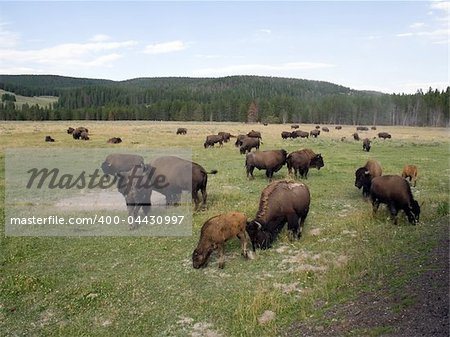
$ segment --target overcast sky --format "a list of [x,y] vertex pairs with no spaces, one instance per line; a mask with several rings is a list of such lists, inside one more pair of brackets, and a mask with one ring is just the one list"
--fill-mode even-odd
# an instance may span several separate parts
[[243,2],[239,1],[221,2],[200,1],[164,2],[144,1],[138,2],[0,2],[0,74],[52,74],[79,77],[121,80],[142,77],[184,76],[191,77],[219,77],[233,75],[259,75],[329,81],[355,89],[375,90],[390,93],[414,93],[419,88],[426,90],[430,87],[442,89],[449,85],[448,68],[449,32],[449,1],[407,1],[399,2],[337,1]]

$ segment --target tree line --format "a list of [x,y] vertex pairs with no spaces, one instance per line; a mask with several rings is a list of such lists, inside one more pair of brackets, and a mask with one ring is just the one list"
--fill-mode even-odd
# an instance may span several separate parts
[[48,108],[24,104],[20,109],[10,100],[0,103],[0,120],[7,120],[151,120],[184,121],[231,121],[240,122],[255,121],[267,123],[305,123],[433,126],[449,126],[449,103],[450,87],[443,91],[430,88],[425,92],[419,90],[414,94],[386,94],[375,92],[359,91],[326,82],[281,78],[250,76],[234,76],[222,78],[143,78],[124,81],[115,81],[69,78],[57,76],[22,75],[18,76],[0,75],[0,88],[7,91],[29,96],[46,95],[57,95],[59,100],[52,107]]

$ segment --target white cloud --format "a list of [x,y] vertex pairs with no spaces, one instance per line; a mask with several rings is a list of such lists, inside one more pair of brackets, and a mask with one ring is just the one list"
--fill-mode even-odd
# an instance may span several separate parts
[[103,34],[96,34],[98,35],[94,35],[89,41],[96,42],[101,42],[110,41],[111,39],[111,37],[107,35]]
[[425,25],[425,23],[421,22],[418,22],[411,24],[409,27],[414,29],[424,27]]
[[260,29],[259,32],[267,34],[271,34],[273,32],[269,29]]
[[20,37],[18,33],[13,32],[6,29],[7,23],[4,23],[0,22],[0,48],[13,48],[17,46],[19,42]]
[[159,43],[147,45],[144,50],[144,53],[152,55],[176,52],[183,50],[187,48],[187,43],[186,45],[183,41],[177,40],[175,41],[174,41]]
[[213,68],[206,68],[195,70],[193,76],[212,76],[245,75],[259,75],[276,76],[278,73],[283,72],[318,69],[333,67],[335,66],[331,64],[312,62],[293,62],[276,65],[258,64],[247,64],[235,65]]

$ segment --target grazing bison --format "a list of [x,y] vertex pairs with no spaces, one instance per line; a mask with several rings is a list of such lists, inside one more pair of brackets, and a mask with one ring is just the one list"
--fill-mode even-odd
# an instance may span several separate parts
[[239,134],[239,135],[235,137],[237,138],[235,144],[236,147],[240,147],[242,145],[243,139],[247,138],[247,135],[241,134]]
[[246,152],[251,152],[251,149],[254,148],[257,150],[259,149],[260,145],[260,139],[258,138],[247,137],[242,140],[242,144],[240,147],[240,153],[243,154],[248,153]]
[[338,125],[339,126],[335,126],[336,131],[337,130],[341,130],[342,128],[342,126]]
[[136,167],[144,167],[144,159],[141,155],[127,154],[116,154],[112,154],[108,155],[104,161],[101,166],[103,173],[109,175],[115,175],[116,173],[129,171]]
[[279,180],[271,183],[262,191],[259,204],[259,208],[254,219],[247,226],[247,231],[251,239],[253,251],[257,248],[264,249],[270,248],[273,242],[281,231],[287,221],[291,239],[300,238],[303,230],[303,225],[308,214],[310,203],[310,195],[308,187],[304,184],[285,180]]
[[371,129],[372,130],[376,130],[377,129],[376,126],[372,126]]
[[373,178],[370,190],[370,195],[372,202],[374,216],[378,208],[380,203],[386,204],[392,217],[394,224],[397,225],[397,215],[399,210],[403,210],[407,217],[409,222],[414,225],[418,223],[420,212],[420,207],[417,201],[413,197],[410,186],[404,178],[396,175],[387,175]]
[[359,133],[353,133],[353,136],[354,140],[359,141],[360,139],[359,135],[357,134]]
[[292,173],[292,168],[294,171],[295,177],[297,177],[297,172],[299,172],[301,177],[307,179],[307,175],[311,166],[320,170],[324,165],[323,157],[319,154],[315,154],[311,149],[304,149],[302,150],[293,152],[289,154],[286,160],[289,175],[293,174]]
[[45,138],[45,142],[55,142],[55,140],[50,136],[46,136]]
[[108,143],[114,144],[118,144],[122,142],[122,139],[119,137],[114,137],[110,138],[107,142]]
[[71,127],[70,126],[67,130],[68,135],[69,134],[72,134],[75,129]]
[[222,137],[223,141],[226,143],[231,140],[229,139],[232,137],[237,137],[232,135],[228,132],[219,132],[218,135]]
[[88,129],[84,127],[78,127],[78,128],[72,131],[72,135],[74,139],[78,140],[79,139],[87,140],[89,139],[88,134]]
[[320,130],[316,129],[311,131],[310,132],[310,136],[316,138],[320,135]]
[[266,170],[266,176],[271,180],[274,173],[280,170],[286,162],[287,152],[283,150],[278,150],[260,151],[247,154],[245,163],[246,169],[247,177],[251,176],[252,180],[254,177],[253,172],[256,167],[259,170]]
[[282,131],[284,132],[281,132],[281,135],[282,139],[287,139],[291,137],[291,132],[286,131]]
[[214,144],[219,142],[220,146],[223,146],[223,140],[222,136],[218,135],[208,135],[206,138],[204,145],[204,148],[210,147],[214,147]]
[[315,129],[319,130],[320,129],[320,125],[316,125],[315,128]]
[[409,178],[410,183],[412,183],[414,187],[416,186],[417,174],[418,174],[417,167],[414,165],[405,165],[402,172],[401,176],[405,179],[407,179]]
[[187,133],[187,129],[185,128],[178,128],[176,132],[177,135],[186,135]]
[[371,147],[371,141],[367,138],[366,137],[363,141],[363,151],[365,151],[369,152]]
[[322,127],[322,131],[327,132],[329,132],[329,128],[327,127]]
[[387,139],[385,138],[391,139],[391,135],[389,133],[385,132],[380,132],[379,134],[378,132],[378,137],[380,138]]
[[358,168],[355,172],[355,186],[360,190],[362,186],[363,197],[368,197],[370,192],[371,182],[373,178],[377,177],[382,175],[382,170],[381,166],[379,162],[375,160],[368,160],[366,164],[362,167]]
[[298,129],[299,127],[299,125],[297,124],[292,124],[291,127],[293,129]]
[[166,202],[168,205],[177,204],[181,195],[182,191],[187,191],[191,192],[192,198],[195,204],[195,210],[198,210],[200,206],[200,199],[197,192],[201,191],[202,197],[201,204],[202,208],[206,208],[207,194],[206,187],[207,189],[208,174],[216,174],[218,170],[214,170],[207,172],[200,164],[174,156],[162,156],[151,161],[150,165],[154,170],[154,177],[165,176],[165,181],[168,185],[167,187],[157,191],[166,196]]
[[[291,137],[294,138],[300,137],[301,138],[309,138],[309,133],[305,131],[298,130],[291,132]],[[295,133],[295,137],[293,136]]]
[[262,139],[261,133],[258,131],[252,130],[248,133],[247,134],[248,138],[249,137]]
[[356,129],[358,131],[367,131],[369,130],[368,127],[364,126],[357,126]]
[[218,264],[219,268],[224,268],[224,248],[225,242],[232,238],[236,237],[240,240],[241,250],[241,254],[246,258],[250,257],[247,249],[248,235],[246,231],[247,219],[244,213],[237,212],[232,212],[215,216],[207,220],[202,227],[199,241],[196,248],[193,252],[192,257],[193,267],[197,269],[202,267],[206,267],[209,257],[213,251],[218,251]]

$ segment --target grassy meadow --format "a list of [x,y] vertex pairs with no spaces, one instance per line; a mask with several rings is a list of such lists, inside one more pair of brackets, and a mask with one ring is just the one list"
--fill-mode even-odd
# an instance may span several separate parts
[[[362,152],[362,142],[355,142],[351,136],[356,127],[344,125],[342,131],[330,126],[330,133],[323,133],[316,139],[281,140],[280,131],[290,131],[290,125],[249,125],[233,123],[187,123],[123,121],[119,122],[68,121],[64,122],[8,122],[0,124],[0,198],[4,197],[5,149],[19,147],[108,148],[114,149],[177,148],[192,148],[193,159],[207,170],[218,169],[218,174],[209,176],[207,210],[193,214],[193,236],[177,238],[125,237],[4,237],[4,201],[0,202],[0,331],[6,336],[279,336],[284,334],[292,323],[312,319],[327,320],[323,313],[327,307],[350,300],[360,292],[383,287],[398,287],[407,282],[420,268],[412,262],[409,273],[393,281],[389,277],[396,269],[393,257],[420,252],[425,257],[427,250],[435,244],[433,233],[434,221],[449,214],[449,136],[447,128],[380,127],[375,131],[360,132],[360,136],[372,138],[380,131],[390,132],[393,138],[389,140],[374,139],[370,153]],[[219,270],[214,254],[207,268],[198,270],[192,269],[191,254],[197,243],[201,226],[211,216],[229,211],[242,211],[251,219],[257,210],[261,190],[268,184],[264,172],[255,170],[255,180],[248,180],[245,173],[244,158],[234,146],[234,140],[222,147],[203,149],[205,135],[226,131],[234,134],[245,133],[253,129],[261,131],[263,138],[262,150],[283,148],[289,152],[308,147],[323,155],[325,165],[321,170],[311,169],[305,182],[311,191],[311,209],[305,224],[303,237],[298,241],[290,242],[284,230],[272,248],[266,251],[257,251],[252,261],[241,258],[238,240],[230,240],[225,249],[225,269]],[[374,219],[370,203],[363,200],[361,191],[354,186],[354,172],[370,158],[380,161],[384,174],[400,174],[404,164],[416,164],[419,171],[417,186],[412,188],[415,198],[423,205],[419,226],[410,225],[401,211],[397,227],[389,221],[387,209],[382,205]],[[86,126],[90,131],[91,141],[75,141],[65,131],[69,127]],[[107,139],[114,136],[121,137],[124,143],[116,145],[106,144]],[[187,136],[175,136],[175,129],[182,126],[188,129]],[[273,179],[289,178],[284,166]],[[46,134],[56,139],[55,143],[44,143]],[[314,125],[301,125],[300,129],[310,132]]]

